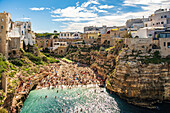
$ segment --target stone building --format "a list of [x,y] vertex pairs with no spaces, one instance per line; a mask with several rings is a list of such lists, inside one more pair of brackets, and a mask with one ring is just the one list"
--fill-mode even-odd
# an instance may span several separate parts
[[0,13],[0,53],[2,53],[7,59],[8,57],[8,43],[10,39],[8,36],[9,33],[11,29],[11,17],[10,13],[7,13],[3,12],[5,13]]
[[8,58],[8,54],[11,54],[11,52],[18,53],[16,52],[20,50],[20,48],[23,48],[23,45],[27,46],[28,44],[31,45],[35,44],[35,35],[33,31],[31,31],[31,22],[22,22],[18,21],[14,22],[11,21],[11,17],[10,13],[7,13],[3,12],[5,13],[0,13],[0,53],[1,53]]
[[96,42],[98,38],[100,35],[98,32],[87,32],[89,33],[84,33],[83,35],[83,39],[85,42],[90,44]]
[[61,39],[81,39],[82,37],[80,36],[82,36],[80,32],[60,32],[59,37]]
[[106,34],[107,32],[108,31],[112,29],[118,28],[116,26],[110,27],[106,27],[108,26],[104,25],[101,27],[92,26],[84,27],[84,33],[89,33],[93,32],[102,34]]

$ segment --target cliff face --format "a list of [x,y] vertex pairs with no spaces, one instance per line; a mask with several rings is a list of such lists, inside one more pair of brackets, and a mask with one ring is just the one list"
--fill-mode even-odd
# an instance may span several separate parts
[[106,88],[116,93],[122,98],[126,100],[130,103],[140,106],[151,108],[156,108],[153,106],[156,102],[157,103],[170,100],[170,62],[169,65],[170,59],[162,59],[159,55],[159,53],[152,51],[145,51],[143,50],[139,51],[131,50],[127,48],[123,48],[123,43],[116,43],[115,46],[104,50],[105,51],[98,51],[84,47],[83,49],[79,48],[79,51],[71,53],[66,56],[69,59],[86,64],[90,65],[92,69],[96,69],[97,73],[105,78],[107,78],[106,83]]
[[121,97],[125,99],[130,103],[141,106],[146,107],[152,108],[154,103],[161,102],[166,100],[170,100],[170,66],[168,63],[164,63],[152,64],[150,63],[146,64],[142,63],[143,59],[152,58],[155,56],[153,54],[143,53],[134,52],[128,49],[124,49],[119,56],[119,57],[116,63],[117,64],[115,70],[114,74],[109,77],[107,81],[107,88],[118,94]]
[[[118,42],[115,42],[115,46],[107,49],[103,50],[98,49],[98,50],[95,48],[100,48],[100,46],[94,46],[96,45],[88,47],[87,46],[81,47],[79,47],[78,51],[75,52],[75,51],[72,53],[67,55],[66,58],[70,59],[71,60],[85,64],[91,65],[89,66],[94,69],[99,75],[103,76],[103,78],[107,78],[107,75],[113,71],[115,67],[115,60],[118,54],[121,50],[124,44],[122,40]],[[70,51],[73,51],[73,49],[70,49]]]

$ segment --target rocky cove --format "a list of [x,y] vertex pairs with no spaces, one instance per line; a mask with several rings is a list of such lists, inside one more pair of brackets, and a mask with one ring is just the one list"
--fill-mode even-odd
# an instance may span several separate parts
[[[108,47],[105,45],[100,45],[96,44],[92,45],[78,45],[69,47],[68,53],[65,57],[73,61],[83,63],[81,64],[86,64],[105,80],[106,88],[111,95],[113,93],[119,95],[119,97],[134,105],[135,105],[152,109],[156,108],[155,103],[169,102],[170,98],[169,79],[170,76],[169,71],[170,67],[168,63],[165,59],[160,62],[149,62],[155,58],[159,61],[161,58],[153,51],[149,53],[144,51],[131,50],[125,45],[123,40],[118,40],[113,47]],[[53,65],[49,63],[45,65],[36,66],[35,64],[32,64],[32,70],[35,66],[38,70],[32,75],[34,76],[23,77],[26,82],[21,85],[22,89],[18,92],[8,94],[3,106],[10,111],[14,111],[19,112],[22,107],[25,100],[29,94],[32,89],[35,89],[39,81],[43,78],[48,75],[49,70],[48,65]],[[59,64],[53,64],[57,66]],[[20,89],[18,87],[14,89]],[[21,79],[17,81],[22,81]],[[43,58],[45,62],[45,58]],[[18,74],[20,74],[19,72],[18,70]]]
[[74,52],[66,56],[67,58],[72,60],[75,61],[87,64],[100,75],[105,78],[106,88],[111,91],[112,91],[118,95],[123,99],[124,99],[129,103],[139,106],[154,109],[156,108],[155,104],[165,102],[169,103],[170,99],[170,67],[169,60],[160,58],[156,51],[147,52],[149,51],[143,51],[133,50],[129,48],[125,45],[124,44],[123,40],[118,40],[113,47],[109,47],[108,49],[102,50],[103,48],[99,47],[97,51],[96,48],[96,44],[92,47],[86,47],[86,49],[81,49],[81,47],[78,47],[79,51]]
[[5,101],[3,106],[9,111],[14,112],[18,112],[16,113],[20,112],[21,107],[22,109],[23,104],[30,92],[31,91],[37,88],[37,86],[40,80],[44,78],[45,76],[49,75],[50,72],[49,67],[51,65],[56,65],[54,66],[59,65],[54,63],[55,64],[49,64],[48,66],[44,66],[40,67],[38,72],[33,76],[28,77],[22,81],[21,81],[19,86],[17,87],[16,88],[15,93],[7,94],[7,99]]

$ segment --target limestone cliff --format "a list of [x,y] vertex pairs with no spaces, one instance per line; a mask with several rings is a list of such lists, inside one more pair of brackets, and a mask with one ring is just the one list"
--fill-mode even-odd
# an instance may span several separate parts
[[[106,87],[112,91],[116,93],[121,97],[125,99],[130,103],[141,106],[150,108],[154,108],[153,104],[158,102],[169,101],[170,99],[170,65],[166,61],[161,63],[157,62],[157,64],[143,62],[144,60],[149,59],[149,61],[153,60],[154,56],[154,54],[153,53],[139,52],[135,52],[129,49],[123,49],[117,60],[115,69],[114,74],[110,75],[107,80],[107,84]],[[159,60],[157,57],[155,61]]]
[[[115,66],[115,60],[119,52],[120,52],[124,45],[123,40],[121,40],[116,42],[115,41],[115,46],[102,50],[99,45],[92,45],[90,46],[84,45],[81,47],[77,47],[77,46],[70,48],[69,49],[70,52],[73,52],[69,54],[65,57],[71,60],[85,64],[87,64],[96,71],[99,75],[103,76],[103,78],[107,78],[107,75],[113,71]],[[76,47],[78,51],[75,51],[75,49]]]

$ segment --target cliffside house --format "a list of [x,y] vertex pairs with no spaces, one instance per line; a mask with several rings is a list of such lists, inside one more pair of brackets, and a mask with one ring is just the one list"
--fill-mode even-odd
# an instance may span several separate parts
[[79,32],[60,32],[59,37],[61,39],[81,39],[82,38],[82,34]]
[[[17,51],[21,48],[23,48],[23,41],[26,46],[29,45],[27,44],[31,45],[35,44],[35,35],[33,31],[31,31],[31,22],[18,22],[20,21],[13,22],[11,21],[11,17],[10,13],[7,13],[3,12],[5,13],[0,13],[0,53],[1,53],[8,58],[8,54],[14,53],[18,53],[15,51]],[[14,51],[16,52],[13,52]]]

